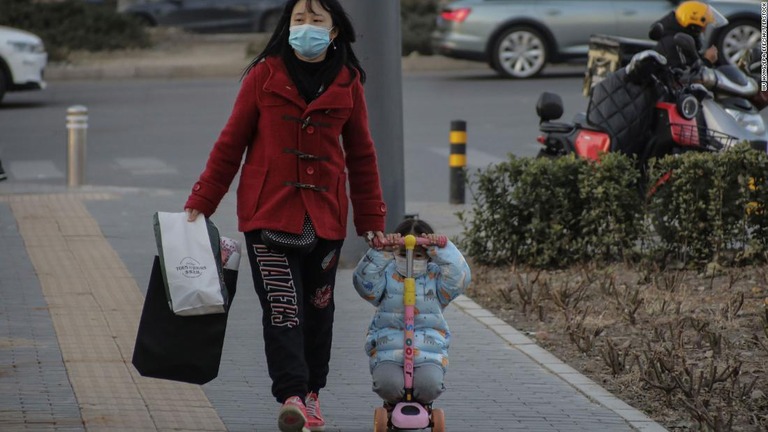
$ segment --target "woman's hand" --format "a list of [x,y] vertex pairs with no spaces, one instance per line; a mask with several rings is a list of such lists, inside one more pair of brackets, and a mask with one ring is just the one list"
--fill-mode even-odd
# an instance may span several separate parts
[[364,237],[367,243],[370,248],[375,248],[374,239],[375,238],[379,240],[379,244],[385,240],[385,236],[383,232],[379,231],[369,231],[365,233]]
[[185,208],[185,212],[187,213],[188,217],[188,222],[194,222],[200,214],[200,211],[193,209],[189,208]]
[[424,249],[428,256],[433,256],[436,252],[436,248],[440,241],[441,235],[432,233],[430,234],[422,233],[421,237],[429,239],[431,243],[430,245],[424,245]]
[[396,243],[402,238],[401,234],[396,233],[385,234],[385,238],[389,245],[385,246],[382,250],[389,252],[395,251],[399,249],[399,245]]

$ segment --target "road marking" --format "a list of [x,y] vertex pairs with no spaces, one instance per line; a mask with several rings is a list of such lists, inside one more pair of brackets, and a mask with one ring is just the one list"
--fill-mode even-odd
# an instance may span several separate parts
[[29,160],[25,161],[8,161],[8,170],[14,179],[23,181],[34,180],[55,179],[64,178],[65,176],[63,172],[57,168],[53,161],[47,160]]
[[115,162],[122,168],[128,171],[133,175],[173,175],[178,174],[178,169],[168,165],[162,160],[152,157],[122,157],[120,158],[114,158]]
[[[469,148],[467,148],[466,162],[468,167],[475,168],[486,168],[490,165],[501,163],[506,161],[508,159],[498,157],[489,153]],[[450,155],[450,149],[447,147],[429,147],[430,151],[448,159]]]

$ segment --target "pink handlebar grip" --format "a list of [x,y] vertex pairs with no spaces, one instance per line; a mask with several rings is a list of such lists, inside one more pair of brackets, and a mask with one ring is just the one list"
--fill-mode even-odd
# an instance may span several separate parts
[[[416,244],[420,246],[430,246],[435,245],[442,248],[446,246],[448,241],[447,236],[438,236],[437,240],[433,241],[427,238],[421,237],[416,237]],[[405,237],[401,237],[401,238],[393,242],[386,240],[380,240],[379,238],[375,238],[371,241],[376,249],[380,249],[387,246],[400,246],[404,245]]]

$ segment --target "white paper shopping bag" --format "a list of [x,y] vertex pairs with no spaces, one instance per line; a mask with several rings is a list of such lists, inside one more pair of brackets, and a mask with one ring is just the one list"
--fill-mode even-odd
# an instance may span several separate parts
[[221,263],[220,239],[218,231],[214,225],[203,217],[199,217],[193,222],[189,222],[186,212],[173,213],[159,212],[155,214],[155,231],[161,265],[171,310],[177,315],[185,316],[218,313],[224,313],[227,302],[227,292],[224,284]]

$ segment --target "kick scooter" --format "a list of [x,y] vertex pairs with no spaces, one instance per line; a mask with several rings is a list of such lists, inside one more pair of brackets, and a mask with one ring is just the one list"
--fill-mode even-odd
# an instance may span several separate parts
[[414,310],[416,298],[415,285],[415,280],[413,276],[413,253],[416,245],[423,246],[436,245],[443,248],[447,243],[447,238],[441,235],[436,242],[426,238],[417,238],[412,235],[408,235],[394,244],[376,239],[373,244],[377,247],[403,245],[406,249],[407,273],[404,283],[404,321],[405,325],[404,342],[404,360],[403,369],[404,373],[405,395],[402,401],[396,404],[391,413],[384,407],[375,408],[374,419],[374,432],[384,432],[404,430],[419,430],[431,427],[432,432],[445,432],[445,417],[442,409],[433,409],[430,404],[426,406],[414,401],[413,394],[414,352],[413,346],[414,330]]

